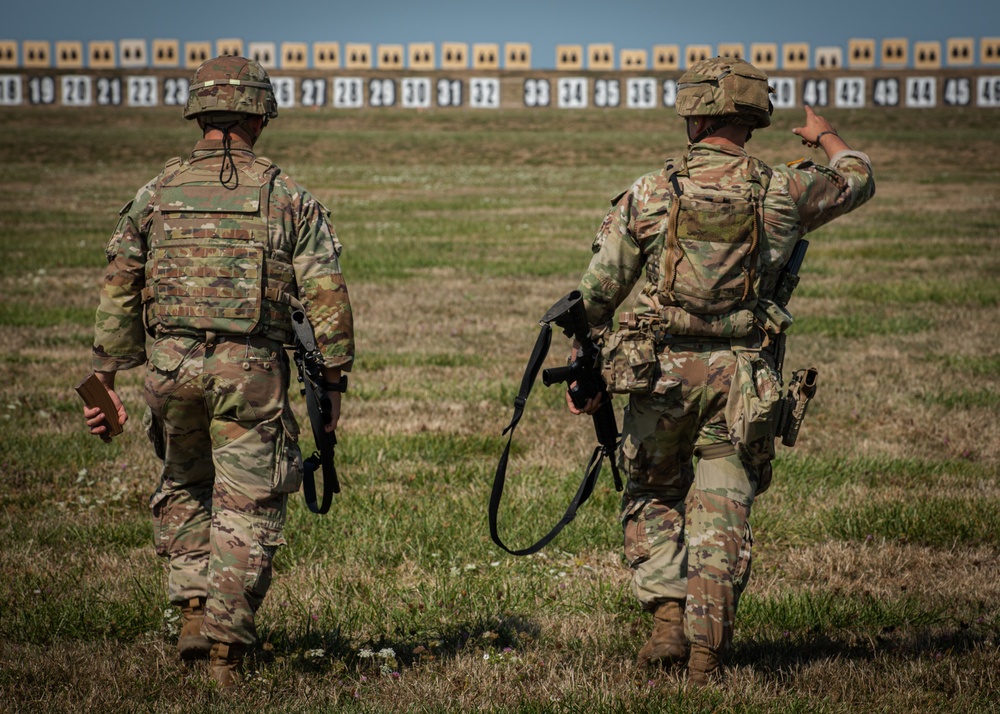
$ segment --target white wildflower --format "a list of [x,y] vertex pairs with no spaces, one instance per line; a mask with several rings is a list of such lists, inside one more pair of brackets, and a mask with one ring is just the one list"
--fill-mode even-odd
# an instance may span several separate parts
[[384,648],[379,651],[377,656],[384,659],[388,659],[395,658],[395,653],[393,649],[389,648]]
[[358,653],[358,657],[362,659],[368,659],[373,658],[374,654],[372,650],[366,647],[361,649]]

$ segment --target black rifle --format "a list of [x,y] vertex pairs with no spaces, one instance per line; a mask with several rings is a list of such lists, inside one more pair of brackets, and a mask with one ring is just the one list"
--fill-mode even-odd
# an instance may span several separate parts
[[[502,434],[510,434],[495,475],[489,506],[489,522],[491,538],[498,547],[513,555],[528,555],[536,552],[546,545],[575,517],[577,510],[592,494],[605,456],[609,457],[617,491],[622,491],[622,484],[615,458],[619,440],[619,434],[610,398],[600,374],[599,351],[590,337],[590,331],[580,293],[574,290],[551,307],[540,321],[541,329],[521,382],[520,390],[514,402],[514,416]],[[498,536],[497,518],[514,431],[523,414],[527,399],[541,366],[548,354],[553,323],[562,328],[567,336],[573,336],[580,345],[576,357],[568,366],[543,370],[543,381],[546,386],[564,382],[570,385],[569,392],[575,405],[580,409],[593,397],[600,395],[601,405],[593,417],[599,443],[586,467],[585,476],[572,501],[560,521],[543,537],[533,545],[519,550],[509,549]]]
[[[795,245],[788,261],[780,272],[775,289],[774,302],[783,308],[787,305],[800,280],[799,272],[809,245],[809,241],[801,238]],[[781,373],[785,356],[786,336],[783,331],[777,338],[774,350],[775,365],[777,370]]]
[[[302,387],[300,391],[306,398],[307,409],[317,450],[303,461],[303,493],[308,509],[317,514],[328,513],[334,493],[340,493],[340,486],[334,462],[336,439],[335,432],[326,432],[325,427],[331,420],[332,407],[327,391],[345,392],[347,388],[347,378],[345,374],[337,384],[332,384],[324,378],[322,355],[316,344],[312,327],[304,311],[299,308],[292,311],[292,325],[296,340],[294,358],[298,373],[297,378]],[[315,481],[315,470],[322,465],[323,474],[323,497],[321,505],[317,505]]]

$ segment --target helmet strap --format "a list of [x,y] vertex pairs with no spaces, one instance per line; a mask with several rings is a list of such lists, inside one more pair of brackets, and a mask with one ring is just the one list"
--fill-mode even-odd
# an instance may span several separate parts
[[[242,119],[222,125],[205,121],[205,126],[223,132],[223,159],[220,167],[219,180],[224,187],[230,190],[235,190],[239,184],[239,177],[231,151],[232,137],[231,132],[233,128],[243,123]],[[227,160],[229,173],[226,176]],[[231,186],[229,182],[233,182]]]
[[716,121],[711,124],[695,136],[691,137],[689,128],[688,130],[688,138],[690,143],[693,144],[701,142],[706,138],[712,135],[724,125],[724,122]]

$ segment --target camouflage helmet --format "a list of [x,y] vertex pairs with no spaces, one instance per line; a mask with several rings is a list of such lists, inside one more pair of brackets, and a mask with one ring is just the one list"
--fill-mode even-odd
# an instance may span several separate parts
[[720,56],[700,61],[691,66],[679,79],[676,100],[676,111],[682,117],[714,116],[723,117],[729,122],[748,126],[752,129],[770,126],[770,116],[773,109],[769,96],[773,90],[769,87],[767,75],[763,72],[744,60]]
[[208,113],[243,115],[260,115],[274,119],[278,113],[277,103],[268,75],[258,62],[241,57],[223,56],[204,61],[197,69],[189,89],[189,95],[184,111],[184,118],[189,119]]

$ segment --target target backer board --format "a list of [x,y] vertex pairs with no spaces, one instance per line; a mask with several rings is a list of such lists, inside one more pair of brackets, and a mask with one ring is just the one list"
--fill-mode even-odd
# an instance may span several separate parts
[[472,65],[473,69],[491,70],[500,70],[500,45],[493,43],[479,43],[472,46]]
[[975,46],[975,41],[971,38],[949,38],[946,45],[947,59],[947,65],[951,67],[967,67],[973,65],[975,56],[974,50]]
[[156,68],[175,68],[180,66],[180,42],[176,39],[154,39],[152,43],[152,66]]
[[645,70],[649,66],[647,50],[637,49],[622,49],[620,54],[619,63],[619,68],[623,70]]
[[211,44],[207,42],[187,42],[185,45],[185,67],[189,69],[195,69],[211,57],[212,51]]
[[78,41],[57,41],[55,45],[55,64],[57,68],[68,69],[81,69],[84,65],[84,60],[83,43]]
[[277,45],[273,42],[250,42],[247,46],[247,57],[256,61],[266,70],[274,70],[277,66]]
[[714,57],[713,48],[709,45],[688,45],[685,50],[686,67],[690,68],[693,64]]
[[588,45],[587,50],[587,68],[593,70],[610,70],[614,69],[614,56],[615,52],[614,45],[609,43],[597,43]]
[[756,43],[751,45],[750,50],[750,62],[762,70],[767,71],[772,71],[778,69],[778,47],[776,43]]
[[26,41],[22,43],[22,65],[26,68],[49,68],[51,65],[51,53],[50,44],[46,41]]
[[146,41],[142,39],[124,39],[119,41],[119,67],[124,68],[145,68],[148,64],[147,48]]
[[216,57],[228,56],[230,57],[235,56],[240,57],[244,56],[244,45],[242,39],[230,38],[220,39],[216,41]]
[[341,63],[340,42],[319,42],[313,44],[313,67],[316,69],[339,69]]
[[785,43],[782,47],[782,68],[786,70],[800,71],[809,69],[809,63],[810,49],[808,43]]
[[881,62],[880,66],[884,68],[903,68],[907,66],[908,60],[908,41],[903,38],[892,38],[890,39],[884,39],[881,44]]
[[532,55],[532,48],[530,43],[506,43],[504,46],[504,65],[507,70],[526,70],[531,69]]
[[730,57],[736,59],[745,59],[746,55],[743,43],[719,43],[717,50],[717,55],[725,57]]
[[306,43],[296,42],[285,42],[281,44],[281,68],[292,70],[305,70],[308,66],[308,48]]
[[815,52],[814,67],[819,70],[837,70],[843,67],[843,55],[841,47],[816,47]]
[[408,47],[408,68],[418,70],[434,70],[436,62],[436,51],[434,43],[424,42],[419,43],[410,43]]
[[582,45],[556,45],[556,70],[562,71],[571,70],[579,70],[583,69],[583,58],[584,54]]
[[874,39],[866,39],[858,38],[848,40],[848,47],[847,64],[850,69],[869,69],[874,68],[876,59],[876,44]]
[[942,51],[940,42],[928,41],[914,42],[913,55],[913,65],[915,69],[937,69],[942,67]]
[[655,45],[652,52],[653,60],[653,70],[674,71],[680,69],[680,61],[681,53],[679,45],[674,45]]

